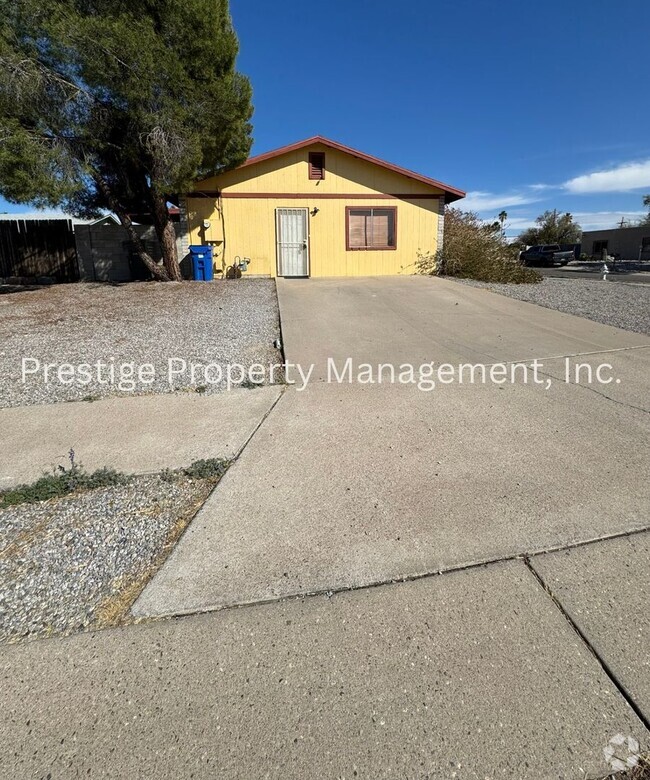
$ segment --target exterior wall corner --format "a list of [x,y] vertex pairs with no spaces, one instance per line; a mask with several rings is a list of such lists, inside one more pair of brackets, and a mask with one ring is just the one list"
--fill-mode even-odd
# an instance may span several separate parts
[[438,201],[438,216],[437,243],[437,250],[440,251],[443,249],[444,241],[444,227],[445,205],[445,201],[444,196],[441,196]]

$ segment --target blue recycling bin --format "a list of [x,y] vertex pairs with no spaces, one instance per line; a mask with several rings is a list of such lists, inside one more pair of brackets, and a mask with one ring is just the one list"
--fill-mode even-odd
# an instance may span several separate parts
[[198,245],[193,245],[189,247],[191,259],[193,275],[193,279],[197,281],[212,281],[214,277],[213,270],[213,251],[212,246]]

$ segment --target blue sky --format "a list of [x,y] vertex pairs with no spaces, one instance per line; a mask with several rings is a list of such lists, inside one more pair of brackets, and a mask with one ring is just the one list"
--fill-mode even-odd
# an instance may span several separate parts
[[[585,228],[608,225],[642,210],[641,196],[650,190],[650,114],[647,34],[650,27],[650,4],[645,0],[547,0],[532,3],[525,0],[401,0],[331,0],[321,3],[287,0],[281,5],[253,0],[235,0],[230,4],[242,47],[238,67],[252,79],[256,112],[254,118],[255,154],[317,133],[447,182],[473,194],[464,203],[488,219],[506,208],[512,235],[549,207],[577,213]],[[599,171],[616,172],[589,179],[580,178]]]
[[[260,0],[230,0],[241,49],[238,67],[251,78],[254,90],[254,154],[320,134],[467,190],[470,197],[459,203],[491,219],[503,208],[509,213],[509,234],[515,234],[548,207],[571,211],[585,229],[614,225],[623,216],[632,217],[643,214],[642,195],[650,190],[650,114],[647,34],[650,27],[650,3],[644,0],[549,0],[533,3],[522,0],[401,0],[330,0],[321,3],[287,0],[280,5]],[[0,210],[25,211],[26,207],[9,207],[0,200]]]

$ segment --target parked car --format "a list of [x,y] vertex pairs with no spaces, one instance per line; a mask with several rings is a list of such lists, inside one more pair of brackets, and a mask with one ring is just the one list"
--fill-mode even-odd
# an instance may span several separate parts
[[536,245],[529,248],[521,253],[521,260],[524,265],[532,266],[535,265],[546,265],[550,266],[558,264],[562,266],[567,265],[575,256],[572,250],[563,251],[558,244],[549,244],[547,245]]

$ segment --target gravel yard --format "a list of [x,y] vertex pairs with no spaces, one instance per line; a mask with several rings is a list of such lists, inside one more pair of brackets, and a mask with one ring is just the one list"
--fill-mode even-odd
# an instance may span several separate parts
[[[281,363],[281,354],[272,344],[280,336],[278,305],[274,280],[247,280],[201,284],[189,282],[173,283],[135,283],[116,286],[104,284],[73,284],[0,295],[0,407],[82,400],[123,393],[160,393],[196,387],[201,392],[218,392],[226,387],[226,379],[219,380],[214,368],[207,378],[200,370],[191,377],[190,364],[243,365]],[[90,365],[89,380],[78,372],[71,383],[57,379],[44,381],[43,364]],[[136,389],[130,390],[129,364],[139,367],[150,364],[154,370],[136,378]],[[22,383],[23,357],[40,361],[40,367]],[[168,371],[170,358],[179,372],[170,384]],[[95,367],[101,360],[106,367],[99,376]],[[110,379],[109,368],[112,364],[115,378]],[[182,361],[186,361],[187,369],[181,373]],[[28,362],[28,368],[36,368],[36,362]]]
[[575,279],[571,280],[548,278],[537,284],[498,284],[462,280],[462,283],[484,288],[503,295],[561,311],[627,330],[650,335],[650,285],[632,284]]
[[192,480],[185,477],[170,481],[157,476],[136,477],[128,484],[94,490],[36,504],[24,504],[0,510],[0,641],[9,641],[114,625],[124,619],[132,603],[149,577],[166,556],[176,539],[212,489],[215,480]]

